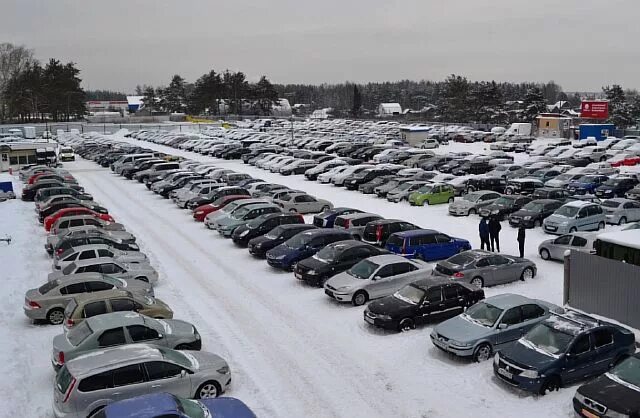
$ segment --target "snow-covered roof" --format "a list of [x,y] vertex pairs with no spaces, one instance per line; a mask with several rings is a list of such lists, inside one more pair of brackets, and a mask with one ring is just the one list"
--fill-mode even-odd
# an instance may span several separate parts
[[598,234],[598,239],[607,242],[615,244],[633,248],[640,249],[640,229],[636,229],[632,230],[628,230],[605,233]]
[[133,106],[142,106],[144,96],[127,96],[127,101],[128,105]]

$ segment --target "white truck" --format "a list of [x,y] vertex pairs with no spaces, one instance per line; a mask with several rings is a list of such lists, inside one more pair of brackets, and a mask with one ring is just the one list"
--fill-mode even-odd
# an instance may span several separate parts
[[530,136],[532,132],[532,123],[512,123],[512,125],[504,132],[504,136]]

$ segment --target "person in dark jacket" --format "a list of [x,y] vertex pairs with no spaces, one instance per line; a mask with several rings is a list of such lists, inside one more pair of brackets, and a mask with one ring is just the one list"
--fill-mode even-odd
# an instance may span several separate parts
[[495,251],[500,252],[499,235],[501,230],[501,226],[500,222],[497,217],[492,217],[489,221],[488,225],[490,241],[491,245],[491,251]]
[[519,254],[520,258],[524,258],[524,251],[526,234],[526,230],[524,226],[520,226],[518,230],[517,239],[519,246]]
[[486,244],[486,250],[490,250],[489,228],[485,218],[483,217],[480,222],[479,227],[479,232],[481,244],[481,249],[484,250]]

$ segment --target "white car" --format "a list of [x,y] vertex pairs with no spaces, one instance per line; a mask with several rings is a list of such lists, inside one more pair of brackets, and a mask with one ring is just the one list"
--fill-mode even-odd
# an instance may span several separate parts
[[343,186],[346,179],[350,175],[359,173],[364,170],[376,167],[375,165],[369,164],[361,164],[354,166],[350,166],[339,174],[333,177],[332,181],[334,185],[339,186]]
[[343,165],[345,166],[341,166],[335,167],[326,172],[319,175],[318,176],[317,180],[321,183],[325,184],[330,183],[332,183],[334,178],[341,173],[348,169],[350,167],[347,165]]
[[440,144],[438,140],[434,138],[427,138],[420,142],[417,146],[418,148],[425,149],[434,149],[438,148]]

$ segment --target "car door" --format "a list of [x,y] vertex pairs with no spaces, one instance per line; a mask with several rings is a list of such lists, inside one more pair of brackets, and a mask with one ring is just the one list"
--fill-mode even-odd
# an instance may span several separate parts
[[127,343],[123,327],[118,327],[114,328],[105,330],[98,336],[97,340],[98,344],[98,348],[107,348],[126,344]]
[[592,336],[590,332],[587,332],[580,335],[575,339],[569,349],[568,354],[565,358],[565,372],[563,377],[563,382],[570,382],[580,380],[587,376],[593,374],[592,370],[593,364],[597,355],[597,350],[593,349],[592,342]]
[[151,361],[143,363],[148,381],[148,390],[153,393],[158,392],[166,392],[180,397],[189,398],[193,397],[196,389],[191,387],[190,375],[185,369],[173,363],[162,361]]
[[452,238],[445,234],[436,234],[435,236],[437,244],[437,253],[438,259],[443,259],[448,258],[458,252],[455,244]]
[[121,267],[114,263],[104,263],[100,265],[100,272],[117,278],[127,278],[127,272]]
[[443,286],[443,293],[444,309],[441,313],[441,316],[450,317],[457,315],[463,312],[466,305],[466,301],[463,291],[462,293],[463,287],[456,283],[451,283]]
[[435,285],[429,287],[426,291],[423,299],[417,309],[417,314],[415,319],[417,323],[426,323],[439,316],[444,309],[444,305],[442,293],[442,285]]
[[390,282],[394,274],[394,264],[387,264],[387,265],[380,267],[372,276],[369,283],[366,288],[366,292],[367,291],[371,299],[377,298],[389,294],[387,293],[391,287]]
[[147,343],[157,345],[168,346],[168,341],[165,336],[154,329],[148,326],[144,325],[132,325],[125,327],[129,338],[132,343]]
[[485,257],[481,258],[475,263],[475,269],[469,276],[469,281],[473,280],[473,278],[478,277],[482,278],[485,286],[489,286],[495,283],[493,266],[490,263],[490,255]]
[[133,397],[148,393],[150,392],[150,386],[146,381],[145,375],[141,364],[133,364],[118,368],[113,370],[113,388],[109,390],[109,397],[113,400],[127,399]]
[[636,202],[625,202],[623,208],[624,208],[625,216],[627,217],[627,221],[636,221],[640,220],[640,203]]
[[498,324],[496,339],[496,343],[499,349],[503,348],[505,344],[511,343],[519,339],[522,335],[521,324],[523,320],[520,305],[509,309],[504,313]]
[[91,249],[92,250],[85,250],[80,253],[78,257],[78,260],[88,260],[96,258],[96,254],[95,250]]
[[571,248],[570,246],[573,236],[574,235],[564,235],[555,239],[552,244],[548,248],[552,258],[559,260],[563,260],[565,251]]
[[522,335],[526,334],[529,330],[539,323],[541,319],[546,313],[545,309],[540,306],[536,304],[526,304],[521,306],[522,317],[522,321],[519,326]]
[[618,352],[614,340],[612,329],[608,328],[601,328],[593,331],[592,338],[593,348],[597,353],[592,363],[591,374],[594,375],[598,375],[607,372],[609,369],[609,365],[614,363]]

